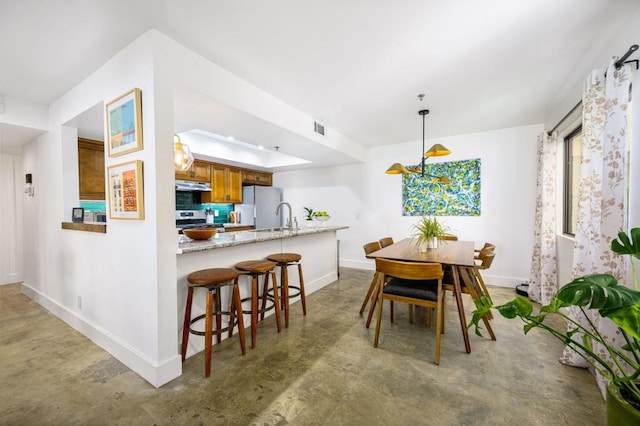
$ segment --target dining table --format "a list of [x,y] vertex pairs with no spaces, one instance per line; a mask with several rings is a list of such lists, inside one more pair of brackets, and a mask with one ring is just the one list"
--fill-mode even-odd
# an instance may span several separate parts
[[[471,353],[470,343],[466,323],[460,278],[460,268],[473,268],[475,264],[474,242],[470,241],[444,240],[439,242],[437,248],[432,248],[422,249],[417,246],[413,238],[406,238],[369,254],[365,257],[372,259],[381,258],[404,261],[435,263],[451,266],[454,292],[466,352]],[[371,315],[373,309],[373,305],[370,312]]]

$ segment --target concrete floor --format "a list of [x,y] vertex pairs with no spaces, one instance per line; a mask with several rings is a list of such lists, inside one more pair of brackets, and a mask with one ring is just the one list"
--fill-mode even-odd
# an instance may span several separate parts
[[[401,425],[598,425],[606,423],[605,403],[591,374],[585,370],[564,366],[557,362],[563,347],[549,336],[535,331],[524,337],[519,322],[496,318],[493,322],[498,341],[471,335],[472,354],[465,353],[453,297],[447,296],[446,331],[442,343],[441,365],[434,365],[433,328],[408,323],[406,306],[397,306],[395,325],[384,316],[379,349],[372,348],[374,328],[366,329],[358,311],[371,278],[372,272],[344,268],[338,281],[308,297],[308,314],[303,318],[298,302],[293,306],[290,327],[277,334],[272,315],[259,327],[257,347],[253,351],[247,341],[247,354],[242,358],[236,336],[214,347],[212,376],[205,379],[203,352],[185,361],[182,376],[156,389],[96,345],[20,293],[19,285],[0,286],[0,425],[112,425]],[[500,302],[515,296],[512,289],[491,288],[493,298]],[[472,302],[465,296],[467,313],[472,310]]]

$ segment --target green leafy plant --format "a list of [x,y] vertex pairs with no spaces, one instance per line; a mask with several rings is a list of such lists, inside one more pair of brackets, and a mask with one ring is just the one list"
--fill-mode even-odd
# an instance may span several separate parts
[[[591,366],[619,388],[624,398],[640,411],[640,292],[638,288],[638,279],[633,258],[640,259],[640,228],[632,228],[629,236],[622,232],[618,234],[618,240],[613,240],[611,246],[613,252],[622,255],[630,255],[633,270],[635,289],[631,289],[619,284],[614,276],[607,274],[597,274],[580,277],[560,288],[547,305],[541,306],[538,312],[534,313],[534,305],[529,299],[519,296],[503,305],[493,306],[491,299],[485,296],[475,301],[476,307],[469,327],[474,326],[477,335],[482,335],[479,323],[483,316],[494,307],[504,318],[513,319],[518,318],[523,321],[525,334],[535,328],[543,329],[573,349]],[[594,326],[586,312],[590,309],[596,310],[601,317],[608,318],[617,325],[626,344],[619,348],[611,344]],[[563,309],[572,306],[579,308],[587,320],[588,325],[584,326],[567,315]],[[559,329],[550,321],[545,321],[552,316],[559,316],[572,326],[566,330]],[[594,348],[596,343],[602,346],[612,360],[613,366]]]
[[305,212],[305,220],[313,220],[316,214],[313,209],[307,207],[303,207],[303,208]]
[[435,238],[438,240],[443,240],[449,230],[449,228],[441,223],[434,217],[423,217],[414,227],[413,235],[416,239],[417,244],[421,244],[429,242]]

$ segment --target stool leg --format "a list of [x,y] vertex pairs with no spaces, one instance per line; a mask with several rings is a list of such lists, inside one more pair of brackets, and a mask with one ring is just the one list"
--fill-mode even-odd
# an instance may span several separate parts
[[261,307],[261,314],[260,321],[264,320],[265,313],[267,301],[268,289],[268,273],[266,273],[265,278],[263,284],[262,296]]
[[289,322],[289,294],[288,271],[288,264],[281,264],[281,279],[280,286],[282,290],[282,296],[281,300],[284,311],[285,321],[285,328],[288,328]]
[[190,319],[192,303],[193,293],[193,287],[189,287],[187,297],[185,312],[183,327],[182,341],[181,350],[182,362],[184,362],[186,358],[187,347],[189,338],[190,330]]
[[209,377],[211,368],[212,342],[212,323],[213,301],[213,295],[211,291],[207,291],[206,305],[205,328],[205,377]]
[[302,314],[306,316],[306,299],[304,286],[304,282],[302,269],[302,265],[298,262],[299,281],[300,287],[300,293],[303,312],[304,313]]
[[[236,278],[234,282],[233,291],[233,307],[231,310],[232,314],[234,311],[237,316],[238,335],[240,340],[241,350],[242,355],[245,355],[246,350],[244,322],[243,318],[242,307],[238,284],[238,279]],[[232,329],[231,327],[230,333],[232,333]]]
[[[278,333],[281,331],[281,317],[280,302],[278,293],[278,289],[275,272],[274,270],[271,271],[272,281],[272,285],[274,293],[274,301],[276,320]],[[265,277],[268,276],[268,272]]]
[[258,279],[254,274],[252,277],[252,285],[251,308],[251,347],[255,349],[256,341],[256,334],[258,311]]
[[214,303],[215,301],[216,319],[216,339],[218,344],[222,343],[221,342],[221,334],[219,331],[222,327],[221,303],[221,299],[220,295],[221,289],[219,288],[215,290],[215,296]]

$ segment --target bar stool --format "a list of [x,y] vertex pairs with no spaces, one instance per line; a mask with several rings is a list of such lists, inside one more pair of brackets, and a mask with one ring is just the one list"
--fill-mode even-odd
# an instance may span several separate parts
[[[281,273],[281,278],[280,285],[282,289],[282,296],[281,301],[285,314],[285,327],[288,328],[289,322],[289,302],[290,298],[294,298],[300,296],[302,305],[303,315],[306,315],[306,300],[304,286],[304,282],[301,263],[300,264],[301,255],[294,253],[279,253],[275,254],[272,254],[267,257],[267,260],[274,262],[280,267]],[[288,266],[296,265],[297,264],[299,276],[299,286],[288,285]],[[288,293],[290,289],[297,291],[292,294]]]
[[[205,377],[209,377],[211,368],[212,338],[215,333],[217,337],[217,343],[221,343],[221,334],[228,330],[231,338],[234,326],[237,325],[242,355],[245,355],[245,341],[243,316],[241,312],[241,303],[238,285],[238,274],[235,270],[228,268],[213,268],[196,271],[188,275],[187,280],[189,284],[184,318],[181,353],[183,362],[185,361],[189,336],[191,334],[205,336]],[[194,288],[203,288],[207,290],[206,307],[206,313],[191,319],[191,312]],[[221,305],[221,288],[232,285],[232,295],[229,310],[223,311]],[[195,330],[191,327],[194,323],[203,319],[205,319],[205,332]],[[227,326],[222,329],[222,315],[229,315],[229,321]],[[215,332],[213,328],[213,319],[214,315],[216,320]]]
[[[236,263],[235,268],[242,273],[252,277],[251,284],[251,298],[242,298],[241,302],[251,300],[251,309],[242,311],[242,313],[251,314],[251,347],[254,348],[256,344],[256,334],[258,318],[258,313],[263,319],[265,312],[275,308],[276,321],[278,333],[281,331],[281,327],[280,304],[278,295],[277,284],[274,270],[276,265],[274,262],[262,260],[252,260]],[[264,289],[268,288],[269,275],[272,276],[273,301],[270,306],[266,306],[267,295],[263,293],[262,297],[258,295],[258,280],[260,276],[264,276]],[[258,300],[262,299],[262,307],[258,309]]]

